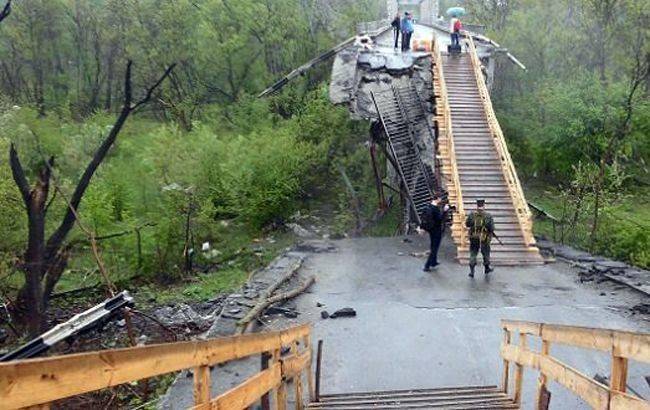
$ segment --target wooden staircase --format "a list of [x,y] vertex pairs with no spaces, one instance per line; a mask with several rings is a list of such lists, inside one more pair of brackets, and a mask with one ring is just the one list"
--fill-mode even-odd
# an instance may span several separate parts
[[429,409],[434,408],[459,410],[488,409],[498,410],[505,409],[519,409],[518,405],[514,403],[513,399],[496,386],[468,386],[464,387],[383,391],[322,395],[319,402],[310,403],[307,409],[330,410],[394,409]]
[[459,262],[467,264],[469,260],[469,246],[464,221],[467,214],[476,208],[476,199],[486,199],[486,209],[494,218],[496,235],[502,240],[503,246],[493,239],[491,256],[493,265],[535,265],[544,263],[532,233],[532,219],[500,128],[493,111],[474,45],[470,43],[470,51],[459,55],[443,55],[434,49],[434,89],[436,93],[437,118],[439,126],[439,146],[450,202],[455,203],[459,211],[454,220],[452,234],[458,248],[457,258]]

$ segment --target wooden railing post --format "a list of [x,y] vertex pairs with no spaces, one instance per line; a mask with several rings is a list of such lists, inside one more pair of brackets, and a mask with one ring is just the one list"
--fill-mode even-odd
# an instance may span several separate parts
[[194,402],[195,406],[204,405],[209,404],[210,400],[210,386],[211,382],[210,367],[206,365],[202,365],[194,368],[194,385],[193,390]]
[[[544,410],[548,404],[546,399],[547,395],[547,391],[546,387],[547,381],[547,376],[542,372],[540,372],[537,389],[536,400],[536,404],[535,408],[538,410]],[[543,356],[548,356],[550,352],[550,342],[543,339],[540,354]]]
[[[509,381],[510,363],[507,359],[503,359],[503,372],[501,385],[504,393],[507,394],[509,389]],[[509,345],[511,341],[511,334],[509,330],[505,329],[504,328],[503,345],[505,346]]]
[[[272,358],[271,354],[267,352],[263,352],[261,355],[261,371],[268,370],[270,362]],[[271,410],[270,397],[270,392],[268,392],[262,396],[261,400],[261,404],[262,410]]]
[[307,374],[308,393],[310,402],[314,402],[315,400],[314,377],[314,375],[312,371],[313,351],[312,343],[311,338],[311,334],[304,337],[304,341],[306,348],[310,353],[310,359],[308,362],[306,370]]
[[[515,381],[513,401],[520,406],[522,397],[523,377],[524,371],[524,366],[520,364],[516,364]],[[519,346],[523,351],[527,350],[527,334],[520,332],[519,335]]]
[[[286,410],[287,398],[286,385],[286,381],[283,379],[280,384],[274,392],[274,396],[275,408],[278,410]],[[280,361],[281,349],[277,349],[273,351],[272,363],[276,363]]]
[[[297,373],[294,379],[295,393],[295,410],[303,410],[303,397],[302,380],[302,376],[303,372],[302,370]],[[294,352],[293,352],[296,357],[299,353],[299,340],[295,340],[293,348]]]
[[619,356],[616,351],[616,345],[612,353],[612,362],[611,375],[610,386],[611,390],[625,393],[626,391],[627,378],[628,368],[628,359],[624,357]]

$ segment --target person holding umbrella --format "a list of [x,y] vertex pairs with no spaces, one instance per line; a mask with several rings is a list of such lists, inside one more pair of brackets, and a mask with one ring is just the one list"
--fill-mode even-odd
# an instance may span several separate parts
[[447,10],[447,15],[451,17],[450,24],[451,39],[451,43],[452,47],[460,45],[459,38],[460,32],[462,29],[462,24],[459,17],[465,14],[465,9],[461,7],[452,7]]

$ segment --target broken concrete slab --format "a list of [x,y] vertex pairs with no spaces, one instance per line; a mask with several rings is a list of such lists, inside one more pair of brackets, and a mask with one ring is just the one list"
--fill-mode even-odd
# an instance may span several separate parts
[[343,308],[336,311],[332,314],[330,316],[331,319],[343,317],[356,317],[357,313],[356,312],[353,308],[348,307],[344,308]]
[[310,240],[308,241],[302,241],[298,243],[294,246],[294,249],[299,252],[311,253],[315,253],[334,252],[338,249],[336,247],[332,242],[325,240]]
[[[306,257],[306,253],[290,250],[277,257],[265,268],[255,273],[252,279],[237,292],[231,294],[225,298],[221,312],[214,318],[211,327],[200,337],[204,339],[234,335],[238,328],[238,322],[255,307],[255,302],[264,295],[264,291],[277,282],[291,271],[295,272],[294,276],[298,275],[297,271]],[[178,409],[192,407],[192,383],[187,381],[186,373],[181,372],[176,378],[159,404],[158,408],[165,409]],[[242,360],[226,364],[218,368],[219,376],[213,375],[213,380],[219,380],[218,384],[213,387],[213,391],[223,391],[228,387],[232,387],[243,381],[242,376],[248,373],[257,366],[259,371],[259,359],[256,360]],[[295,319],[298,315],[295,306],[291,303],[286,303],[281,307],[275,307],[276,311],[281,313],[286,318]],[[291,280],[283,286],[292,286]],[[229,376],[225,381],[224,372]]]
[[579,250],[566,245],[556,244],[548,240],[538,240],[537,242],[548,252],[567,261],[580,269],[580,282],[586,282],[595,281],[600,284],[603,280],[610,280],[628,287],[634,290],[650,296],[650,272],[639,268],[633,267],[626,263],[621,261],[617,261],[598,255],[593,255],[585,251]]

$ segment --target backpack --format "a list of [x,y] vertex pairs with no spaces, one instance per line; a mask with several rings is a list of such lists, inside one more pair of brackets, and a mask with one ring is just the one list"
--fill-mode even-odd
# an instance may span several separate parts
[[473,214],[473,224],[470,229],[470,239],[480,240],[482,242],[486,242],[490,239],[486,224],[486,215],[483,213],[477,212]]
[[421,227],[428,232],[431,232],[436,226],[436,222],[434,219],[433,214],[434,210],[433,209],[434,205],[428,205],[424,212],[422,216]]
[[454,32],[458,32],[462,29],[462,25],[459,19],[457,19],[454,23],[453,30],[454,28]]

